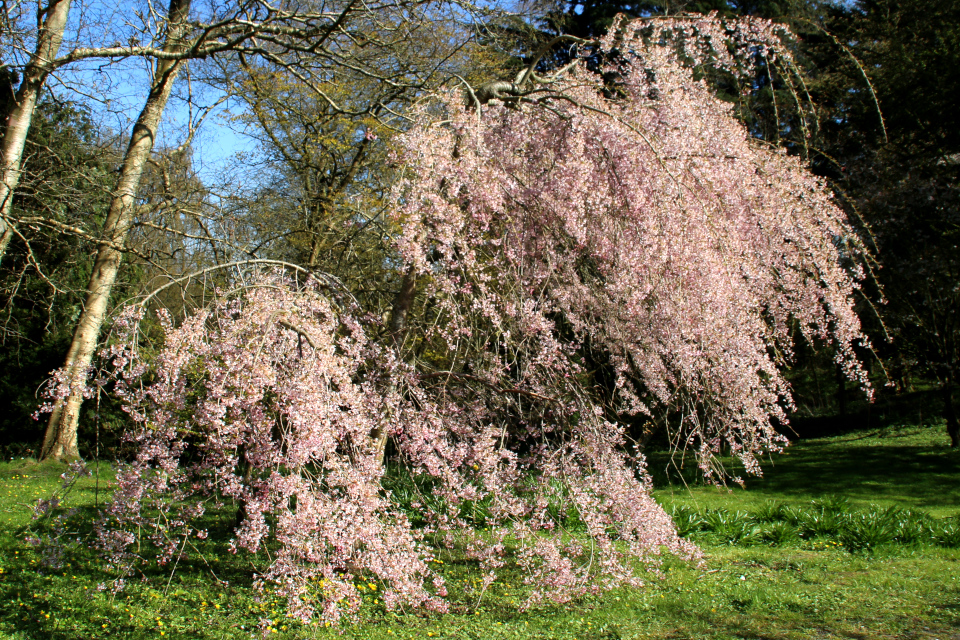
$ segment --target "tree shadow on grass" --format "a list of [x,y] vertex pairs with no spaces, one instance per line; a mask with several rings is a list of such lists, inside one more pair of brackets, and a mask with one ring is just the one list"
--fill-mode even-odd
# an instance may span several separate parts
[[[852,434],[840,440],[802,440],[787,448],[784,454],[771,456],[763,465],[763,477],[744,476],[746,490],[755,497],[776,500],[811,500],[827,496],[839,496],[858,503],[888,503],[899,507],[937,511],[941,515],[960,514],[960,452],[942,446],[907,444],[908,438],[899,440],[894,432],[880,441],[873,432],[860,435]],[[671,463],[670,453],[654,452],[649,457],[656,488],[705,485],[698,469],[688,458],[681,468]],[[730,476],[743,475],[743,469],[737,461],[724,460]]]
[[[0,526],[0,548],[4,549],[0,579],[0,638],[53,638],[158,637],[159,621],[165,621],[167,632],[183,631],[182,637],[222,638],[216,624],[239,614],[227,614],[227,603],[250,598],[253,577],[249,562],[224,551],[233,533],[224,514],[212,514],[206,519],[210,534],[175,564],[146,563],[125,579],[125,587],[115,591],[120,574],[106,566],[104,557],[93,549],[93,527],[100,514],[90,498],[97,488],[84,486],[77,488],[74,498],[87,504],[79,506],[60,528],[66,533],[60,558],[49,543],[57,524],[53,521],[32,523],[26,527]],[[224,602],[223,611],[209,609],[210,625],[206,626],[196,620],[196,613],[209,601]]]
[[844,446],[829,446],[819,443],[801,443],[789,449],[786,455],[776,457],[772,465],[768,465],[762,478],[747,479],[747,490],[775,497],[815,498],[825,495],[839,495],[855,501],[868,502],[897,501],[908,507],[930,509],[950,508],[960,510],[960,456],[951,451],[929,446],[911,446],[888,444],[883,446],[861,445],[855,439]]

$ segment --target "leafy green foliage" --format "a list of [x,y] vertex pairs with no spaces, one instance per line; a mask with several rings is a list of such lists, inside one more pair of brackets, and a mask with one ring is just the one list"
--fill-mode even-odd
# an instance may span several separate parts
[[[112,182],[109,149],[103,146],[99,132],[88,113],[72,104],[49,100],[40,104],[27,142],[23,177],[13,203],[15,215],[35,221],[21,225],[23,236],[14,238],[0,266],[0,354],[0,396],[6,400],[7,409],[0,417],[0,451],[8,455],[32,453],[42,435],[41,429],[30,417],[36,410],[38,403],[36,392],[50,372],[62,364],[83,299],[83,289],[89,277],[91,242],[63,231],[63,226],[74,227],[81,221],[103,218],[109,201],[109,186]],[[90,444],[95,438],[84,438]]]
[[761,539],[766,543],[772,546],[794,546],[798,541],[798,535],[795,527],[786,522],[772,522],[762,528],[760,534]]
[[685,537],[696,531],[700,530],[705,524],[704,519],[695,509],[685,505],[680,505],[674,507],[671,511],[671,516],[677,531],[678,535]]
[[786,508],[779,504],[775,512],[767,505],[755,512],[733,511],[722,508],[699,512],[686,506],[675,507],[673,513],[680,535],[691,537],[699,543],[747,546],[763,543],[770,545],[819,549],[841,546],[850,552],[869,552],[892,545],[956,548],[959,544],[956,518],[939,520],[921,512],[893,508],[871,507],[863,510],[851,508],[844,500],[812,501],[807,507]]
[[934,532],[933,536],[937,544],[943,547],[950,548],[960,548],[960,518],[953,518],[952,520],[944,522],[938,530]]

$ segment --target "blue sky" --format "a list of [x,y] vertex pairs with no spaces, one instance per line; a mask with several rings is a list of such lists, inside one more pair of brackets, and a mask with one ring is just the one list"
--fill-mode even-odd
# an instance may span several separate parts
[[[148,92],[151,72],[145,59],[131,58],[117,61],[87,60],[61,69],[48,79],[47,87],[61,99],[83,104],[107,134],[127,135],[142,108]],[[101,47],[136,41],[146,44],[150,29],[155,26],[150,10],[152,4],[138,0],[115,2],[99,0],[74,0],[64,41],[60,51],[60,56],[79,46]],[[193,142],[195,166],[205,179],[215,181],[238,152],[256,153],[256,147],[252,140],[240,134],[227,121],[229,105],[222,105],[209,113]],[[165,111],[156,148],[179,146],[185,139],[188,121],[196,119],[200,111],[222,97],[222,92],[204,85],[189,71],[180,75],[177,85]],[[25,63],[23,52],[10,51],[4,58],[12,62]],[[194,2],[196,12],[204,12],[204,2]],[[166,3],[160,2],[154,6],[159,11]],[[191,66],[199,68],[201,63],[193,62]],[[26,15],[25,22],[32,16]]]

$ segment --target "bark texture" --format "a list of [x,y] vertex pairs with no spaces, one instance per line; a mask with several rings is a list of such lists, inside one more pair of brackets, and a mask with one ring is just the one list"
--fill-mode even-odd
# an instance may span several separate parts
[[0,183],[0,262],[3,258],[13,234],[13,223],[10,217],[13,195],[19,183],[22,170],[22,158],[26,140],[41,89],[52,68],[61,44],[72,0],[52,0],[38,35],[36,48],[23,73],[23,78],[16,94],[15,102],[8,117],[6,130],[3,137],[0,161],[2,165],[2,179]]
[[[41,452],[41,459],[70,459],[79,457],[77,438],[79,415],[84,396],[78,390],[84,386],[107,311],[109,299],[123,256],[122,250],[135,216],[135,200],[140,184],[142,174],[153,148],[159,123],[182,63],[178,60],[157,60],[149,94],[133,129],[109,212],[104,227],[84,305],[64,366],[76,391],[56,404],[50,416]],[[172,53],[183,52],[191,0],[171,0],[164,49]]]

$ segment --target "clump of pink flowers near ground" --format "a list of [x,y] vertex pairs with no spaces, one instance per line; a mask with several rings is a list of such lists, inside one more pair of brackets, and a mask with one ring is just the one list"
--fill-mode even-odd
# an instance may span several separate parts
[[[700,17],[618,24],[598,46],[610,55],[615,91],[584,63],[575,64],[562,79],[516,103],[465,104],[461,88],[436,96],[397,143],[394,222],[398,268],[415,276],[418,299],[431,305],[402,337],[430,345],[430,357],[413,358],[366,312],[327,282],[264,271],[180,321],[158,313],[152,349],[143,348],[144,307],[133,305],[120,315],[102,360],[132,423],[127,436],[137,457],[120,471],[115,492],[98,525],[98,547],[118,570],[133,574],[142,563],[172,564],[206,533],[199,523],[206,511],[236,504],[237,526],[228,550],[242,554],[271,549],[258,579],[286,595],[292,615],[336,623],[360,608],[357,580],[376,580],[385,605],[446,609],[445,583],[432,562],[437,545],[456,547],[479,563],[490,581],[507,562],[519,566],[532,588],[529,604],[564,601],[624,585],[638,586],[666,552],[694,558],[698,550],[677,536],[670,518],[652,498],[649,475],[620,418],[643,416],[669,423],[676,445],[691,452],[710,476],[714,457],[724,444],[756,474],[758,456],[785,444],[770,422],[784,420],[791,392],[778,367],[790,358],[796,328],[808,339],[833,341],[850,376],[865,379],[850,346],[863,339],[851,300],[863,273],[851,267],[864,250],[825,187],[796,158],[758,143],[693,70],[700,63],[744,74],[745,60],[776,59],[782,33],[771,22]],[[422,505],[425,524],[414,527],[382,482],[388,464],[431,479],[433,497]],[[488,503],[484,530],[476,530],[460,513],[468,500]],[[586,362],[585,353],[602,354],[612,374],[601,386]],[[583,524],[577,532],[564,532],[557,504]]]

